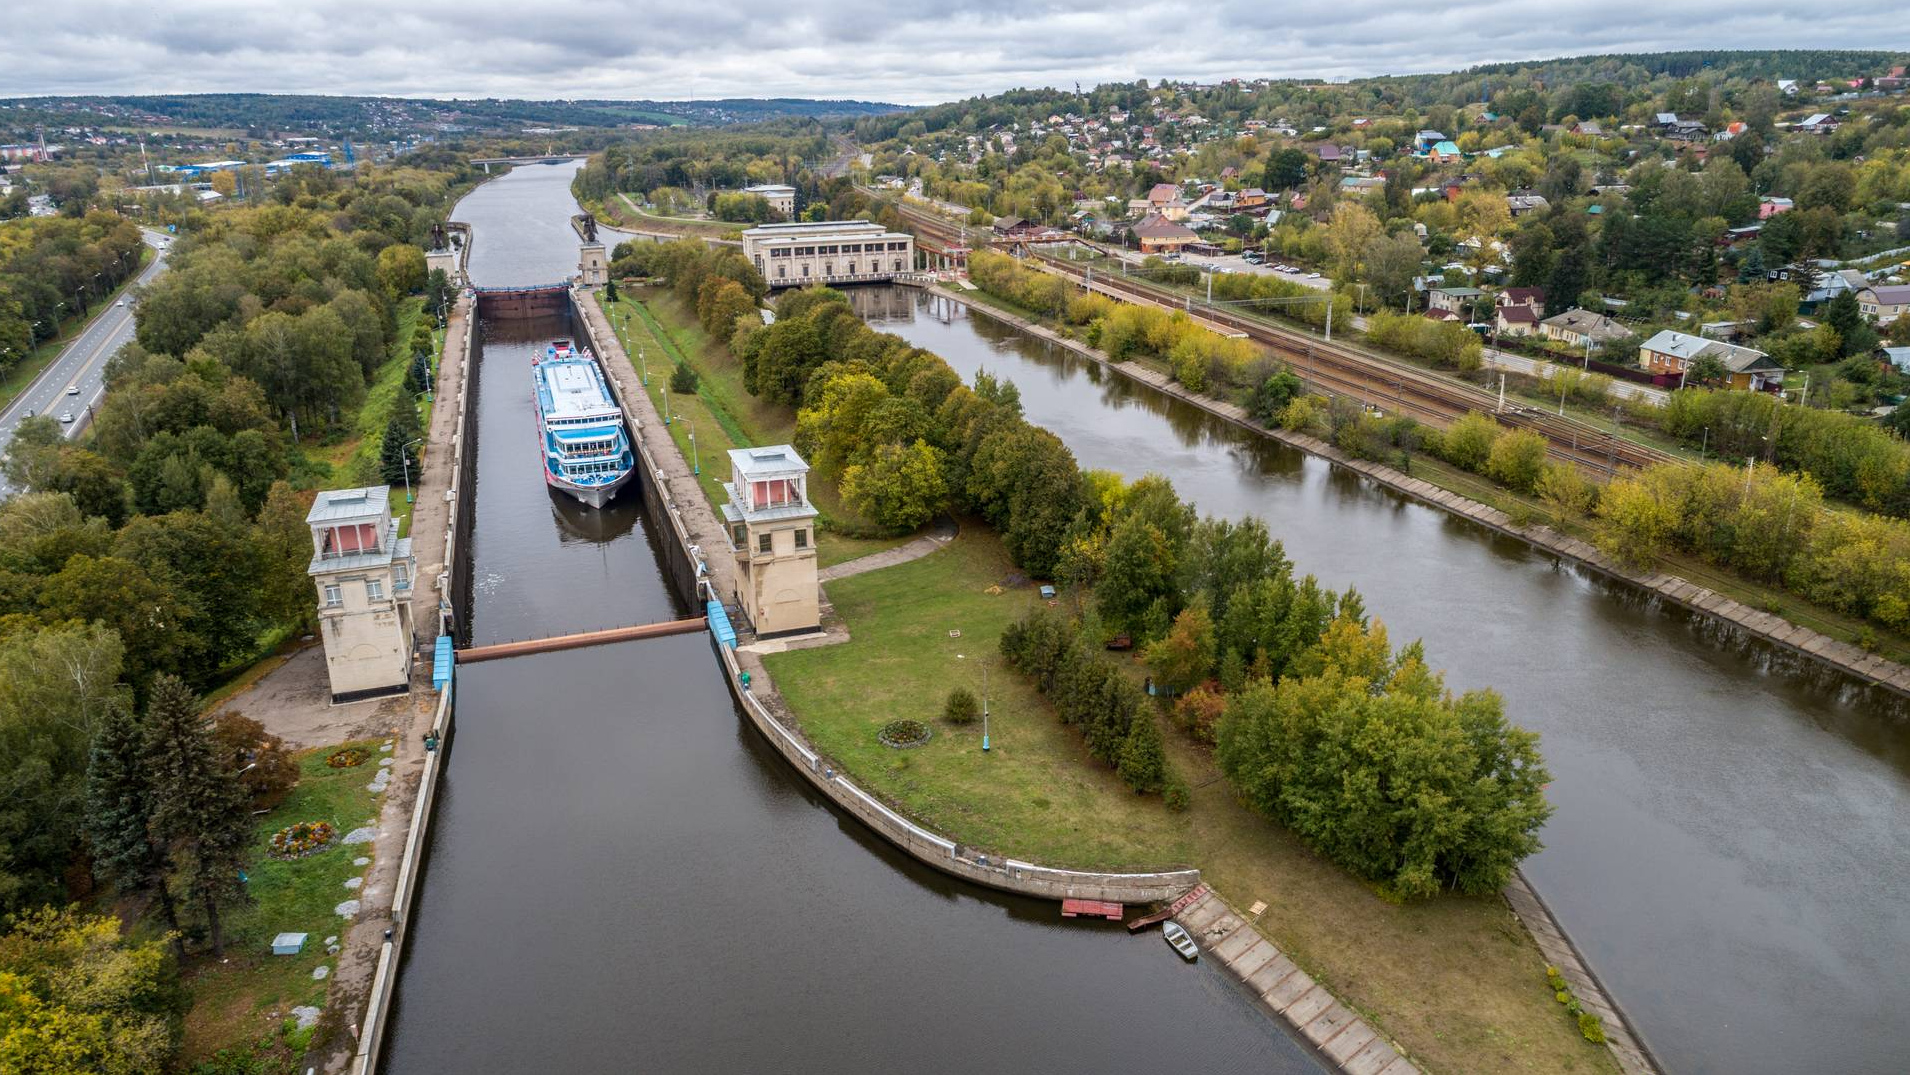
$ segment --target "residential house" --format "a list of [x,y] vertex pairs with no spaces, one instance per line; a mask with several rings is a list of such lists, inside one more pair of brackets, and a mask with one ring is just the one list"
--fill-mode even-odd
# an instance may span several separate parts
[[1877,78],[1872,82],[1876,88],[1882,90],[1894,90],[1901,89],[1910,84],[1910,78],[1906,78],[1906,66],[1898,65],[1891,68],[1889,74]]
[[1328,142],[1319,142],[1310,147],[1317,159],[1324,163],[1331,163],[1338,164],[1352,159],[1356,155],[1348,148]]
[[1509,213],[1515,219],[1536,212],[1542,212],[1549,207],[1549,202],[1543,196],[1527,190],[1508,194],[1506,200]]
[[1234,207],[1242,210],[1258,208],[1268,205],[1270,201],[1270,197],[1266,191],[1257,187],[1248,187],[1236,192],[1234,196]]
[[1792,199],[1785,197],[1764,196],[1760,198],[1759,211],[1759,220],[1765,220],[1784,212],[1790,211],[1794,206]]
[[1457,163],[1463,161],[1463,155],[1455,143],[1448,140],[1443,140],[1434,144],[1428,151],[1427,155],[1430,160],[1438,164]]
[[1153,185],[1146,197],[1147,202],[1156,209],[1180,200],[1182,194],[1177,184],[1163,182]]
[[1816,113],[1794,125],[1792,129],[1815,134],[1826,134],[1834,132],[1840,125],[1834,116],[1828,113]]
[[1575,307],[1560,314],[1540,322],[1541,333],[1548,339],[1559,342],[1574,348],[1585,348],[1588,344],[1596,346],[1611,340],[1623,339],[1630,334],[1623,325],[1606,315]]
[[1539,322],[1538,311],[1526,305],[1500,305],[1495,308],[1494,330],[1497,335],[1506,336],[1529,336],[1537,334]]
[[1879,357],[1900,372],[1910,373],[1910,347],[1878,347],[1877,352]]
[[1856,297],[1860,310],[1866,318],[1879,325],[1890,324],[1910,312],[1910,285],[1870,285],[1858,291]]
[[1661,331],[1642,344],[1640,350],[1640,365],[1657,376],[1682,378],[1700,357],[1716,357],[1726,370],[1726,385],[1734,389],[1760,391],[1781,391],[1784,375],[1784,368],[1765,353],[1754,349],[1666,329]]
[[1471,287],[1437,287],[1428,291],[1428,314],[1441,313],[1448,314],[1459,320],[1469,320],[1473,303],[1485,293],[1479,289]]
[[1434,130],[1424,129],[1417,132],[1415,139],[1415,147],[1423,152],[1429,150],[1437,143],[1448,140],[1448,135]]
[[1588,137],[1603,137],[1607,134],[1596,121],[1579,121],[1572,129],[1572,134]]
[[1150,214],[1131,228],[1142,254],[1177,254],[1189,244],[1198,240],[1193,231],[1159,214]]
[[1546,295],[1544,287],[1507,287],[1496,297],[1496,305],[1501,308],[1517,306],[1524,307],[1536,312],[1543,311],[1546,299]]

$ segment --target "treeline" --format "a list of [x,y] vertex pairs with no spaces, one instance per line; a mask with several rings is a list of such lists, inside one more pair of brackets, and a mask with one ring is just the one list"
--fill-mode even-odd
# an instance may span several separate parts
[[1597,542],[1602,550],[1630,566],[1647,567],[1672,548],[1687,551],[1761,581],[1778,584],[1817,604],[1898,630],[1910,628],[1910,522],[1824,508],[1822,487],[1809,475],[1787,474],[1772,469],[1714,464],[1702,467],[1662,464],[1609,483],[1597,498]]
[[1437,321],[1421,316],[1378,310],[1367,318],[1366,339],[1377,346],[1422,359],[1442,368],[1466,371],[1478,370],[1482,364],[1483,343],[1479,335],[1460,323]]
[[1787,404],[1770,393],[1688,389],[1671,393],[1660,419],[1663,429],[1690,445],[1704,447],[1722,459],[1765,458],[1784,468],[1808,472],[1831,496],[1898,517],[1910,516],[1910,448],[1877,424],[1848,414]]
[[835,151],[820,123],[791,121],[787,123],[733,131],[692,130],[647,132],[630,140],[608,146],[598,155],[592,156],[573,182],[572,189],[580,201],[601,201],[622,192],[648,193],[659,188],[705,189],[717,188],[735,189],[759,183],[794,183],[805,161],[824,161]]
[[96,212],[79,219],[65,217],[25,219],[0,227],[0,376],[26,360],[35,346],[57,334],[63,319],[79,314],[102,301],[114,288],[139,272],[144,247],[138,227],[111,213]]
[[751,393],[798,408],[799,428],[829,476],[840,479],[848,506],[880,527],[904,531],[946,507],[981,516],[997,529],[1015,562],[1034,575],[1048,575],[1055,565],[1065,529],[1082,502],[1082,484],[1071,453],[1056,437],[1025,422],[1014,387],[982,375],[971,388],[938,356],[864,325],[840,293],[825,288],[787,292],[778,302],[773,326],[740,319],[731,341]]
[[[405,241],[422,222],[415,205],[369,173],[364,184],[309,203],[228,210],[195,218],[175,245],[174,264],[142,297],[135,340],[108,361],[106,395],[87,440],[75,443],[44,415],[22,422],[10,444],[5,475],[20,490],[0,508],[0,786],[9,791],[0,813],[0,904],[7,908],[84,893],[101,859],[82,855],[77,789],[102,722],[120,705],[154,705],[166,682],[189,694],[212,686],[311,617],[315,597],[305,570],[312,553],[305,489],[331,478],[329,466],[303,456],[294,433],[340,440],[360,427],[371,437],[416,404],[391,364],[416,360],[420,340],[395,338],[426,281],[421,250]],[[393,383],[367,421],[367,387],[382,369]],[[455,187],[433,181],[405,188],[427,198]],[[351,480],[374,480],[380,459],[365,452],[368,472]]]
[[1031,678],[1038,689],[1049,697],[1061,722],[1079,728],[1090,755],[1114,768],[1121,780],[1138,793],[1162,793],[1171,808],[1186,809],[1190,793],[1168,764],[1149,698],[1133,680],[1096,654],[1094,641],[1083,636],[1075,622],[1055,611],[1040,608],[1022,620],[1010,624],[1000,637],[999,648],[1012,668]]

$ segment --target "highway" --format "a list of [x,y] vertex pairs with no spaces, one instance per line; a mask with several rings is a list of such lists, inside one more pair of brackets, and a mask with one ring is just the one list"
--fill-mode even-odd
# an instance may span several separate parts
[[[0,453],[9,445],[20,421],[32,414],[73,415],[75,420],[62,426],[66,436],[73,439],[90,421],[105,391],[104,374],[107,359],[134,336],[133,308],[130,304],[110,306],[95,318],[29,386],[0,413]],[[155,256],[137,278],[136,284],[147,284],[164,269],[169,238],[156,230],[141,229],[147,244],[155,249]],[[0,477],[0,501],[12,495],[13,488]],[[78,388],[76,395],[67,389]]]

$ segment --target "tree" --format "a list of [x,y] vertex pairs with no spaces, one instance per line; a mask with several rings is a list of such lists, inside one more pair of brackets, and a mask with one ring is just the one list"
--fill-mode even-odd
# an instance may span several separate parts
[[[398,416],[394,415],[386,426],[381,443],[379,458],[379,476],[384,483],[394,485],[407,480],[410,472],[416,469],[416,459],[415,446],[407,446],[408,430]],[[404,407],[406,401],[400,401],[400,409]]]
[[1535,489],[1545,466],[1548,443],[1542,435],[1526,430],[1505,431],[1493,441],[1486,464],[1486,473],[1494,479],[1521,493],[1532,493]]
[[270,622],[302,624],[313,614],[314,590],[306,570],[312,555],[310,531],[304,520],[308,509],[303,499],[284,480],[271,484],[256,522],[259,573],[256,580],[261,614]]
[[1177,693],[1186,691],[1210,676],[1214,667],[1216,648],[1214,624],[1203,597],[1179,613],[1167,634],[1147,647],[1146,657],[1157,681]]
[[1248,405],[1248,413],[1256,422],[1269,427],[1275,426],[1288,403],[1302,392],[1304,387],[1299,378],[1289,370],[1283,369],[1269,377],[1253,390]]
[[952,724],[964,725],[973,723],[980,716],[980,704],[975,694],[965,687],[956,687],[949,692],[944,710],[944,719]]
[[380,287],[388,298],[394,301],[424,288],[427,281],[426,261],[424,253],[419,247],[406,243],[395,243],[380,250],[376,262],[376,277]]
[[1370,283],[1376,293],[1375,298],[1384,301],[1402,301],[1422,268],[1424,252],[1416,236],[1408,231],[1388,236],[1377,237],[1368,243],[1362,255],[1365,280]]
[[93,740],[87,774],[86,794],[87,806],[86,829],[95,865],[117,880],[123,891],[135,893],[151,890],[157,897],[179,958],[186,956],[176,908],[168,881],[169,857],[165,841],[160,838],[154,823],[157,805],[146,749],[145,730],[131,706],[123,699],[115,699],[103,716]]
[[86,915],[75,909],[43,909],[21,917],[0,941],[0,1071],[25,1075],[141,1075],[170,1069],[187,996],[179,984],[177,968],[161,941],[135,942],[123,939],[117,919],[109,915]]
[[222,764],[235,770],[255,810],[271,809],[284,799],[300,778],[298,765],[282,739],[265,731],[263,724],[238,712],[229,710],[220,713],[212,721],[213,743]]
[[1424,664],[1418,643],[1392,653],[1383,626],[1341,616],[1278,684],[1253,684],[1230,700],[1221,722],[1216,757],[1235,790],[1252,807],[1286,825],[1316,850],[1397,898],[1424,898],[1449,890],[1473,895],[1498,890],[1521,859],[1540,849],[1537,831],[1551,811],[1542,790],[1549,777],[1538,754],[1536,736],[1505,721],[1499,696],[1487,690],[1454,697]]
[[1269,157],[1264,170],[1262,186],[1269,191],[1277,192],[1299,187],[1305,183],[1310,159],[1304,151],[1289,146],[1273,151]]
[[674,366],[668,384],[670,391],[679,394],[695,394],[700,379],[696,370],[684,362],[677,362]]
[[1728,372],[1721,359],[1713,354],[1705,353],[1693,360],[1686,372],[1687,383],[1699,386],[1714,386],[1723,384]]
[[154,774],[155,827],[172,845],[188,889],[204,911],[213,956],[223,958],[223,934],[219,907],[243,896],[239,874],[252,834],[249,798],[234,772],[220,760],[208,723],[199,714],[197,696],[177,677],[160,674],[152,684],[146,720],[147,749]]
[[1325,244],[1332,258],[1331,275],[1335,281],[1346,282],[1357,278],[1361,267],[1359,259],[1369,243],[1382,233],[1380,222],[1370,211],[1355,203],[1344,202],[1336,206],[1326,227]]
[[118,682],[124,648],[111,629],[65,622],[52,628],[15,630],[0,639],[0,790],[0,910],[5,912],[65,897],[61,876],[78,848],[85,823],[85,783],[89,752],[96,729],[123,699],[124,689]]
[[1168,783],[1167,761],[1159,731],[1152,714],[1144,711],[1134,716],[1120,751],[1117,773],[1120,779],[1139,794],[1158,792]]
[[889,533],[909,533],[925,523],[946,504],[947,491],[942,473],[942,451],[919,439],[909,446],[885,445],[876,448],[867,463],[851,466],[845,471],[841,485],[844,501],[855,511]]

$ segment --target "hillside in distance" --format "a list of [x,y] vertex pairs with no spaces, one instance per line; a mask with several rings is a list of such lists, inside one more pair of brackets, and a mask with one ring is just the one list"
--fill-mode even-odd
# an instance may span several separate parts
[[908,110],[906,106],[877,102],[788,98],[665,101],[611,100],[420,99],[387,97],[268,94],[189,94],[167,95],[25,97],[0,100],[0,123],[132,127],[181,127],[241,130],[250,132],[289,131],[368,136],[430,128],[510,132],[528,126],[612,127],[633,124],[720,126],[780,119],[830,119],[866,117]]

